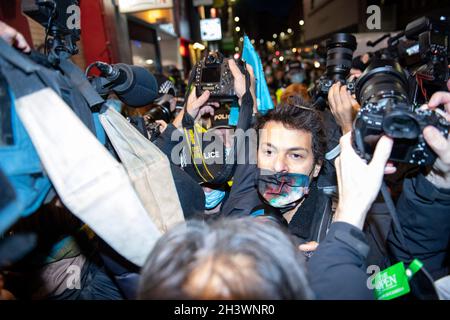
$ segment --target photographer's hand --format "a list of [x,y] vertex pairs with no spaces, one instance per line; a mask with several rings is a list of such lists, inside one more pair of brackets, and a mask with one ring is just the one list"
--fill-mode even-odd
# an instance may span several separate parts
[[[440,132],[439,130],[432,126],[427,126],[423,132],[425,140],[432,149],[437,155],[438,157],[433,165],[432,170],[427,174],[426,179],[439,188],[450,189],[450,136],[446,139]],[[437,92],[429,99],[428,108],[435,110],[440,104],[444,105],[446,111],[445,116],[448,122],[450,119],[450,92]]]
[[336,121],[341,128],[344,135],[352,130],[352,125],[354,116],[356,112],[355,111],[359,109],[359,104],[351,95],[348,91],[346,85],[342,86],[340,82],[336,82],[330,89],[328,93],[328,100],[330,109],[336,120]]
[[367,213],[378,194],[381,186],[386,164],[391,152],[393,144],[393,140],[385,136],[381,137],[377,144],[372,160],[369,164],[358,156],[353,148],[351,140],[351,133],[347,133],[341,138],[340,143],[341,151],[340,155],[335,161],[335,165],[337,173],[339,196],[339,200],[335,216],[334,221],[346,222],[362,230]]
[[159,124],[161,126],[159,127],[160,133],[163,133],[166,129],[168,125],[164,120],[156,120],[155,122]]
[[[241,73],[241,72],[236,63],[233,59],[229,59],[228,61],[230,69],[232,73],[234,80],[234,87],[238,100],[239,105],[241,105],[242,99],[246,91],[245,75]],[[250,85],[250,89],[253,100],[253,113],[257,113],[257,104],[255,90],[255,86],[256,86],[253,68],[250,64],[246,64],[247,71],[249,72],[251,82]]]
[[[214,108],[217,108],[221,105],[217,102],[208,102],[210,95],[210,91],[205,91],[201,96],[197,97],[195,90],[192,90],[188,98],[187,105],[187,111],[191,116],[192,118],[196,119],[206,114],[214,115]],[[178,128],[182,128],[182,121],[184,114],[184,110],[182,110],[177,116],[173,122],[173,125]]]
[[0,37],[8,43],[18,49],[26,53],[30,52],[32,50],[24,37],[24,36],[15,29],[4,23],[4,22],[0,21]]

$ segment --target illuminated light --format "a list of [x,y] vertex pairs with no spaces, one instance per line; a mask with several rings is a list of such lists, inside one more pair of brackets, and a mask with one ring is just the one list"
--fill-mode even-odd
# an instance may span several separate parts
[[260,44],[263,44],[264,43],[264,39],[260,39]]
[[314,63],[314,67],[317,68],[321,67],[320,66],[320,62],[316,61]]
[[244,38],[242,37],[240,37],[239,41],[242,42],[244,41]]
[[316,49],[317,51],[318,46],[316,43],[314,46],[315,51]]
[[179,52],[182,57],[187,57],[187,51],[185,46],[181,45],[179,48]]
[[159,35],[157,38],[158,41],[161,41],[161,37]]
[[274,62],[277,62],[277,60],[278,59],[274,58],[273,57],[272,62],[276,63]]
[[288,28],[287,31],[289,34],[292,33],[292,29],[290,28]]
[[254,44],[255,42],[255,40],[253,39],[251,39],[251,43]]
[[238,60],[240,58],[240,54],[239,53],[235,53],[233,57],[234,57],[235,60]]
[[239,47],[235,47],[235,51],[238,52],[239,51]]
[[292,52],[294,53],[298,51],[297,50],[296,48],[292,48]]
[[240,19],[237,15],[234,19],[235,22],[239,22]]
[[280,34],[280,37],[284,37],[285,35],[284,31],[283,33],[282,31]]
[[299,23],[300,26],[303,26],[305,22],[303,21],[305,20],[300,20]]
[[272,46],[275,46],[276,42],[274,41],[271,42]]
[[279,59],[280,62],[284,61],[284,57],[282,56],[280,56]]
[[274,40],[275,39],[279,36],[275,33],[273,35]]
[[238,32],[240,31],[240,27],[238,26],[236,26],[235,31]]
[[280,51],[277,50],[275,53],[276,56],[280,56]]
[[193,44],[193,48],[195,49],[204,50],[205,48],[206,47],[202,44],[197,42]]
[[149,59],[144,62],[149,65],[150,65],[154,63],[155,62],[151,59]]
[[215,8],[211,8],[210,10],[210,14],[211,18],[216,18],[217,16],[217,9]]

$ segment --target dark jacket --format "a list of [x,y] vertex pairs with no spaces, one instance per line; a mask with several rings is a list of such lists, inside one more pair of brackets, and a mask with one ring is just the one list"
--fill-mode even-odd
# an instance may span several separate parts
[[407,263],[411,262],[411,257],[408,252],[408,248],[412,256],[422,261],[427,269],[435,280],[449,274],[450,215],[450,189],[438,189],[421,174],[404,180],[403,187],[403,191],[398,200],[396,205],[397,213],[405,241],[406,248],[401,244],[399,236],[398,230],[393,230],[389,235],[388,240],[389,248],[391,252],[393,262],[398,261],[403,261]]
[[[330,227],[334,212],[333,207],[333,203],[334,199],[319,186],[320,180],[311,182],[310,191],[308,195],[293,217],[288,226],[290,233],[296,236],[299,244],[311,241],[315,241],[319,243],[324,239]],[[255,208],[259,208],[264,205],[263,201],[259,195],[256,186],[256,182],[258,169],[256,165],[243,164],[237,166],[230,194],[227,200],[222,207],[222,215],[227,216],[244,216],[252,214]],[[364,231],[367,237],[370,249],[367,258],[367,265],[377,265],[382,269],[389,265],[386,247],[387,235],[390,229],[391,220],[389,214],[384,206],[378,204],[375,209],[369,212]]]
[[180,202],[185,218],[188,219],[201,215],[204,211],[205,197],[204,193],[200,185],[177,165],[172,160],[172,151],[178,144],[182,140],[172,140],[173,133],[178,129],[172,124],[168,124],[166,130],[153,142],[168,158],[171,163],[171,169]]
[[317,249],[315,253],[309,260],[307,266],[309,283],[317,299],[335,300],[333,299],[345,300],[349,299],[356,300],[372,300],[374,296],[367,286],[366,259],[369,252],[369,247],[367,241],[363,232],[350,224],[342,222],[333,222],[325,238]]

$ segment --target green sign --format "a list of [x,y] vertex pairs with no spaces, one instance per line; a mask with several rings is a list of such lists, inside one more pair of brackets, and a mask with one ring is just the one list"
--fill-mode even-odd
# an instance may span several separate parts
[[403,262],[400,262],[380,272],[374,277],[375,290],[374,288],[375,295],[376,300],[390,300],[406,294],[410,292],[410,286],[409,288],[408,278]]

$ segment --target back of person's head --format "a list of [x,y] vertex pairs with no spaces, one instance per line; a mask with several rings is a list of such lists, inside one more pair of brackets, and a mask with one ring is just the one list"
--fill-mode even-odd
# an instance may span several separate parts
[[258,116],[255,126],[255,128],[258,132],[265,127],[268,122],[272,121],[281,123],[287,129],[299,130],[311,133],[312,141],[312,150],[314,157],[316,163],[324,160],[325,155],[327,148],[327,140],[324,122],[321,112],[311,107],[311,105],[298,96],[293,96],[288,99],[286,103],[280,103],[276,108],[269,110],[266,114]]
[[304,84],[298,83],[295,83],[291,84],[287,87],[286,88],[281,96],[280,101],[281,104],[285,104],[288,103],[288,99],[292,97],[297,96],[301,98],[306,102],[310,102],[310,97],[307,88],[308,87]]
[[308,285],[305,273],[304,258],[288,234],[274,224],[267,222],[260,222],[250,217],[240,219],[223,219],[210,224],[198,221],[192,221],[174,228],[161,237],[146,262],[142,270],[138,296],[139,299],[312,299],[312,293]]

